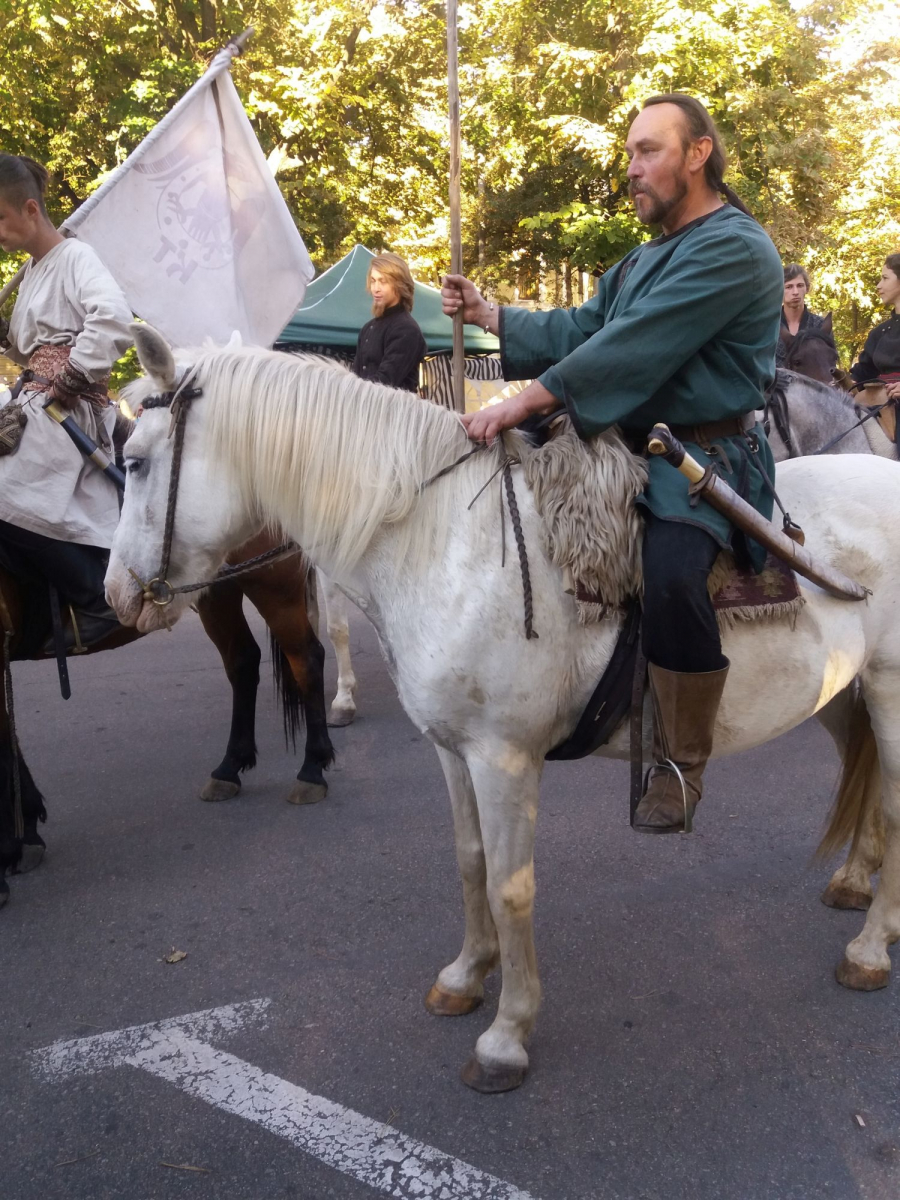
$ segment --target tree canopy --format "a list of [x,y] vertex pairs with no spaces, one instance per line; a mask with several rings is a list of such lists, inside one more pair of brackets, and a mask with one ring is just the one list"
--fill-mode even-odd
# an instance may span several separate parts
[[[801,261],[815,272],[817,307],[833,309],[846,358],[876,318],[874,286],[883,256],[900,246],[900,14],[886,0],[503,0],[463,0],[460,11],[465,261],[467,272],[489,288],[511,280],[537,294],[539,276],[603,271],[644,236],[627,199],[623,137],[641,99],[655,92],[688,91],[706,102],[723,132],[731,158],[729,181],[768,228],[786,261]],[[0,68],[0,148],[44,161],[53,175],[52,216],[61,218],[94,189],[197,78],[219,45],[250,24],[257,32],[232,74],[315,262],[326,267],[358,241],[404,254],[419,274],[434,279],[448,262],[446,67],[444,4],[432,0],[119,0],[5,0],[5,52]],[[554,298],[562,303],[572,298],[568,284]]]

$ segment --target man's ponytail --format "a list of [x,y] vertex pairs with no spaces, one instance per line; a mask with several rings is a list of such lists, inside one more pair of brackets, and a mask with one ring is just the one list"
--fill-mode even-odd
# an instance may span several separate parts
[[734,190],[720,180],[716,186],[716,190],[729,204],[748,216],[756,220],[754,216]]

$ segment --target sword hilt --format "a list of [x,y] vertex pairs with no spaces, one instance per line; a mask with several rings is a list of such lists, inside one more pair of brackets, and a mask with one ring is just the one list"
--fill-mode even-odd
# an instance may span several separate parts
[[650,454],[662,457],[685,476],[693,485],[703,480],[705,469],[686,451],[684,446],[666,424],[658,423],[649,431],[647,447]]

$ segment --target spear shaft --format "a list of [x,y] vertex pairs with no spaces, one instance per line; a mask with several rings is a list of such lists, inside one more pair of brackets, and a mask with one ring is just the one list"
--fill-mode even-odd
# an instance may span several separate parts
[[[450,158],[449,181],[451,270],[453,274],[463,274],[461,224],[461,200],[460,189],[461,155],[458,69],[458,29],[457,0],[447,0],[448,87],[450,130]],[[463,316],[461,310],[453,315],[452,387],[455,411],[465,412],[464,377],[464,339]]]

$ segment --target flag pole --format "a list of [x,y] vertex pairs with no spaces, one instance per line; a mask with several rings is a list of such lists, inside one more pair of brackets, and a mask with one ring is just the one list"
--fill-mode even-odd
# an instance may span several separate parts
[[[92,210],[100,199],[111,190],[127,170],[132,168],[134,164],[176,118],[198,90],[208,87],[223,70],[229,69],[234,57],[241,55],[255,29],[251,26],[230,40],[216,55],[205,72],[161,120],[123,164],[111,173],[100,187],[85,200],[59,227],[58,231],[65,234],[77,226]],[[29,260],[27,260],[0,291],[0,306],[4,303],[21,282]]]
[[[458,35],[457,0],[447,0],[448,89],[450,130],[450,162],[449,177],[451,273],[463,274],[461,226],[460,172],[461,168],[459,96],[458,69]],[[463,318],[461,311],[453,315],[452,391],[455,410],[461,413],[465,411],[464,379],[464,341]]]

